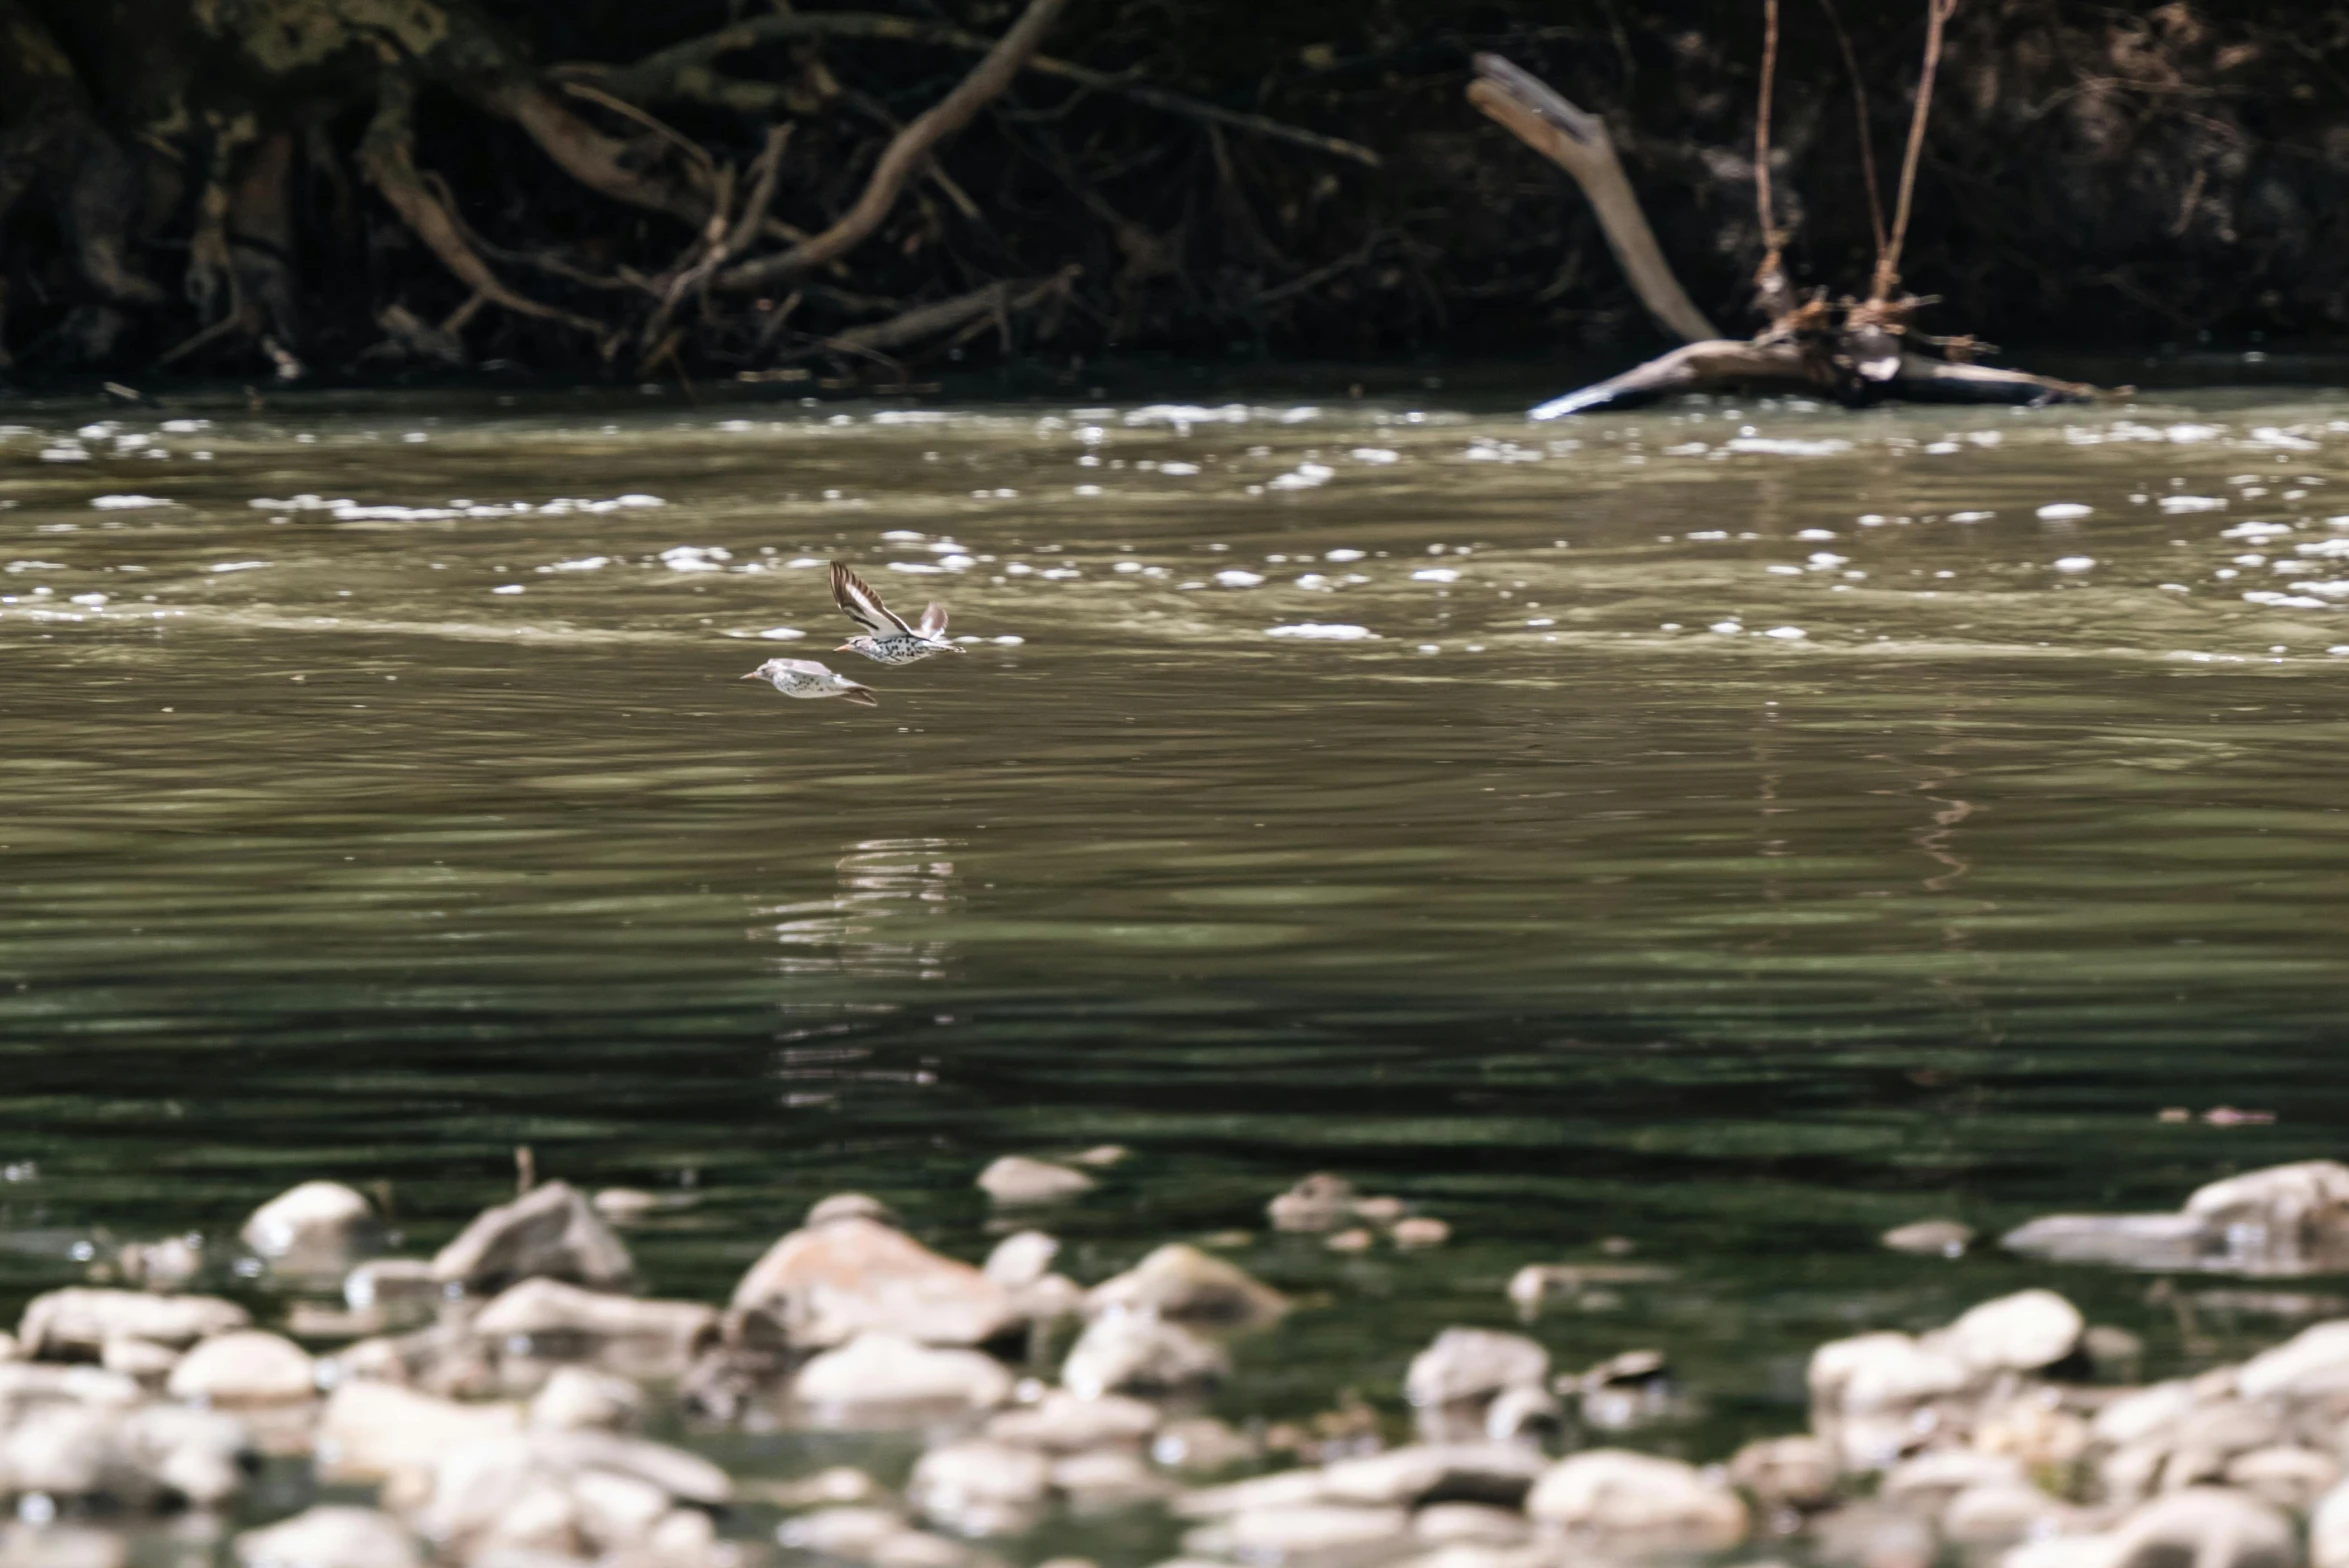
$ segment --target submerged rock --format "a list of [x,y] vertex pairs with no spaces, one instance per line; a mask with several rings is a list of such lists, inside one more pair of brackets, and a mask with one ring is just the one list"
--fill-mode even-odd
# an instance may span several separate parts
[[237,1559],[248,1568],[420,1568],[423,1559],[416,1539],[397,1519],[371,1508],[321,1504],[271,1526],[238,1534],[233,1545]]
[[1229,1357],[1220,1347],[1175,1324],[1147,1314],[1111,1312],[1093,1320],[1071,1349],[1062,1368],[1063,1385],[1086,1399],[1113,1392],[1174,1393],[1206,1387],[1229,1374]]
[[126,1339],[182,1348],[200,1339],[248,1327],[251,1317],[241,1306],[218,1298],[198,1296],[159,1296],[142,1292],[71,1286],[37,1296],[27,1305],[17,1333],[22,1352],[32,1359],[96,1359],[109,1340]]
[[507,1546],[593,1556],[645,1546],[678,1509],[720,1507],[732,1497],[731,1483],[721,1470],[693,1453],[640,1439],[588,1431],[515,1432],[480,1441],[448,1453],[435,1469],[430,1498],[419,1517],[428,1534],[466,1554],[486,1546]]
[[642,1376],[678,1376],[696,1353],[719,1338],[720,1312],[697,1302],[652,1300],[592,1291],[549,1278],[532,1278],[512,1286],[486,1305],[471,1323],[473,1333],[488,1338],[526,1342],[533,1354],[556,1357],[589,1354],[616,1341],[625,1343],[630,1370]]
[[863,1215],[850,1215],[786,1234],[750,1268],[733,1293],[733,1307],[762,1309],[782,1323],[794,1344],[810,1347],[836,1346],[861,1333],[876,1331],[933,1344],[972,1345],[994,1338],[1019,1320],[1008,1292],[978,1269],[933,1252],[892,1227]]
[[1476,1502],[1514,1507],[1521,1504],[1548,1462],[1538,1452],[1508,1443],[1412,1444],[1382,1453],[1336,1460],[1322,1471],[1322,1495],[1331,1500],[1359,1504],[1398,1504],[1416,1507],[1431,1502]]
[[1150,1313],[1163,1318],[1205,1320],[1254,1326],[1278,1318],[1286,1309],[1286,1299],[1235,1265],[1187,1244],[1175,1243],[1156,1248],[1131,1269],[1100,1284],[1087,1295],[1086,1308],[1089,1315],[1115,1311]]
[[1964,1253],[1975,1237],[1974,1229],[1960,1222],[1943,1218],[1912,1222],[1884,1232],[1879,1239],[1882,1245],[1892,1250],[1922,1255],[1956,1258]]
[[1010,1205],[1065,1201],[1095,1189],[1097,1181],[1081,1171],[1024,1156],[1006,1155],[990,1163],[977,1178],[977,1184],[997,1203]]
[[310,1356],[290,1340],[271,1333],[243,1329],[203,1341],[178,1362],[169,1376],[169,1391],[173,1397],[226,1407],[306,1402],[317,1393],[315,1368]]
[[1266,1208],[1274,1228],[1294,1232],[1324,1232],[1353,1217],[1358,1194],[1351,1183],[1331,1173],[1315,1173],[1300,1180],[1295,1186],[1271,1200]]
[[1538,1524],[1572,1533],[1600,1537],[1619,1546],[1644,1549],[1721,1550],[1738,1544],[1748,1532],[1748,1513],[1741,1498],[1685,1463],[1622,1450],[1598,1449],[1575,1454],[1544,1471],[1527,1500],[1527,1512]]
[[818,1355],[800,1368],[792,1384],[792,1396],[801,1403],[854,1422],[863,1413],[885,1412],[894,1407],[943,1406],[983,1410],[1003,1403],[1011,1393],[1014,1377],[1003,1365],[976,1351],[931,1348],[899,1335],[877,1332],[866,1332],[840,1348]]
[[512,1202],[485,1210],[433,1258],[433,1277],[474,1294],[489,1294],[528,1278],[545,1277],[601,1289],[619,1289],[633,1282],[636,1270],[625,1247],[580,1192],[563,1181],[551,1181]]
[[2198,1270],[2276,1276],[2332,1271],[2349,1265],[2349,1164],[2315,1159],[2272,1167],[2209,1184],[2190,1195],[2180,1213],[2165,1215],[2056,1215],[2036,1219],[2009,1233],[2001,1242],[2010,1250],[2063,1262],[2093,1262],[2147,1270]]
[[1411,1361],[1403,1384],[1406,1399],[1415,1406],[1430,1407],[1483,1399],[1515,1386],[1542,1386],[1549,1375],[1549,1352],[1526,1336],[1475,1328],[1449,1327]]
[[1401,1508],[1348,1506],[1335,1504],[1302,1504],[1245,1511],[1187,1533],[1183,1541],[1185,1551],[1226,1556],[1250,1563],[1276,1565],[1302,1563],[1321,1565],[1363,1562],[1387,1555],[1408,1534],[1409,1514]]
[[990,1420],[984,1432],[990,1440],[1058,1453],[1071,1453],[1113,1445],[1137,1445],[1157,1431],[1162,1418],[1156,1405],[1111,1393],[1085,1399],[1065,1389],[1051,1389],[1036,1404],[1001,1411]]
[[372,1207],[360,1193],[337,1182],[315,1180],[304,1182],[262,1205],[249,1216],[238,1233],[244,1244],[273,1267],[295,1273],[339,1272],[371,1241],[376,1227]]

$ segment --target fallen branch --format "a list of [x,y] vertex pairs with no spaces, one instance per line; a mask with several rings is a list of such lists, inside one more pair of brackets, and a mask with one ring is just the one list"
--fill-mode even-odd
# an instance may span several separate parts
[[849,329],[825,339],[821,347],[869,355],[906,347],[966,326],[991,319],[1007,321],[1012,312],[1033,308],[1055,293],[1067,290],[1082,269],[1072,264],[1054,275],[1022,284],[1006,280],[945,300],[913,308],[887,320]]
[[[675,97],[763,116],[806,112],[805,97],[793,88],[723,76],[712,68],[716,60],[728,54],[778,41],[824,37],[878,39],[985,52],[995,41],[948,25],[886,15],[854,12],[780,12],[734,25],[654,53],[623,69],[583,63],[557,67],[555,74],[574,79],[591,78],[616,95],[641,102]],[[1116,74],[1038,53],[1023,62],[1023,69],[1174,114],[1282,140],[1375,168],[1382,166],[1379,154],[1362,145],[1249,112],[1230,109]]]
[[1027,9],[971,72],[948,95],[912,121],[888,144],[858,201],[830,228],[778,255],[736,267],[720,277],[721,286],[736,290],[756,288],[814,270],[851,250],[874,232],[889,214],[909,177],[922,167],[934,148],[969,122],[990,101],[1003,94],[1068,0],[1030,0]]
[[1672,335],[1690,342],[1720,338],[1720,333],[1691,301],[1666,262],[1625,175],[1604,122],[1574,105],[1546,84],[1498,55],[1478,54],[1473,61],[1479,78],[1467,89],[1470,102],[1572,176],[1592,204],[1613,253],[1651,316]]

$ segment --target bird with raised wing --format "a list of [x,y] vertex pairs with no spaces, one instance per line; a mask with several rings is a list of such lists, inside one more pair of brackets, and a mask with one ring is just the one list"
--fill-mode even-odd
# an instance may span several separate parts
[[859,707],[877,707],[877,699],[871,689],[831,670],[820,661],[773,658],[740,678],[766,680],[785,696],[798,699],[842,698]]
[[943,604],[929,602],[917,623],[910,624],[885,606],[877,594],[846,564],[836,561],[830,564],[835,603],[865,631],[839,646],[835,651],[853,652],[886,665],[907,665],[940,652],[962,653],[962,649],[945,638],[948,615]]

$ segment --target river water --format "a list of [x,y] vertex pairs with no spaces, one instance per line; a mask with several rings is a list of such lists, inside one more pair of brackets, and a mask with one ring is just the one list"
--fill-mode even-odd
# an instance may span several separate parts
[[[2349,1100],[2338,1058],[2349,958],[2349,397],[2284,391],[2172,393],[2084,410],[1864,412],[1720,401],[1530,427],[1507,399],[1409,397],[927,407],[597,394],[196,401],[155,412],[25,401],[0,441],[0,1293],[69,1282],[112,1241],[199,1230],[221,1249],[254,1203],[305,1176],[381,1185],[416,1248],[510,1190],[517,1143],[550,1175],[671,1190],[693,1203],[630,1237],[654,1290],[710,1299],[822,1193],[874,1191],[944,1250],[975,1257],[990,1239],[972,1176],[992,1156],[1122,1143],[1134,1153],[1052,1223],[1089,1281],[1162,1239],[1246,1229],[1229,1254],[1313,1305],[1244,1349],[1228,1412],[1299,1416],[1351,1387],[1391,1411],[1401,1364],[1441,1324],[1512,1322],[1501,1287],[1519,1263],[1630,1256],[1669,1272],[1535,1325],[1563,1367],[1648,1344],[1669,1352],[1689,1397],[1645,1442],[1702,1459],[1801,1422],[1802,1355],[1831,1334],[1934,1323],[1995,1292],[2045,1282],[2146,1336],[2155,1371],[2282,1335],[2292,1304],[2236,1293],[2187,1312],[2126,1275],[1884,1252],[1883,1227],[1944,1214],[1992,1231],[2046,1208],[2168,1208],[2209,1178],[2338,1149]],[[1263,1200],[1318,1168],[1452,1222],[1449,1247],[1346,1256],[1263,1230]],[[966,653],[890,670],[841,654],[823,563],[840,557],[908,613],[942,599]],[[878,709],[790,700],[737,676],[775,655],[824,658],[879,690]]]

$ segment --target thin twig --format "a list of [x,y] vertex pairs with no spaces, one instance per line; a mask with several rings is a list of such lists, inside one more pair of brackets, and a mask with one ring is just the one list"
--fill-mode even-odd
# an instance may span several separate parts
[[1947,20],[1956,8],[1957,0],[1926,0],[1927,24],[1925,52],[1889,238],[1877,266],[1871,290],[1871,303],[1880,305],[1889,300],[1892,290],[1899,285],[1899,262],[1912,207],[1915,178],[1923,146]]
[[1754,166],[1759,225],[1765,249],[1764,272],[1775,270],[1782,239],[1774,217],[1770,165],[1770,137],[1773,96],[1779,41],[1779,0],[1764,0],[1765,34],[1756,115]]
[[755,288],[774,280],[805,274],[848,252],[867,238],[887,219],[909,177],[926,163],[934,148],[969,122],[983,106],[1006,90],[1068,0],[1031,0],[1027,8],[966,77],[942,99],[909,123],[888,145],[855,205],[827,230],[781,254],[738,267],[721,276],[721,285],[732,289]]
[[1886,250],[1887,239],[1876,165],[1873,155],[1871,121],[1864,82],[1856,52],[1832,0],[1819,0],[1837,40],[1852,87],[1862,175],[1868,202],[1875,252],[1880,262]]
[[565,92],[604,107],[646,128],[684,152],[700,166],[706,175],[715,176],[715,163],[710,153],[697,143],[640,108],[593,85],[575,80],[565,80],[559,84]]
[[[882,39],[983,52],[995,41],[953,26],[872,12],[795,12],[757,17],[654,53],[625,68],[579,63],[557,66],[550,74],[568,80],[593,79],[620,96],[642,100],[679,96],[760,113],[797,112],[782,102],[787,89],[717,75],[710,64],[726,54],[790,38],[847,37]],[[1375,168],[1383,161],[1370,147],[1249,112],[1226,108],[1114,73],[1040,54],[1023,61],[1023,68],[1171,113],[1286,141]]]

